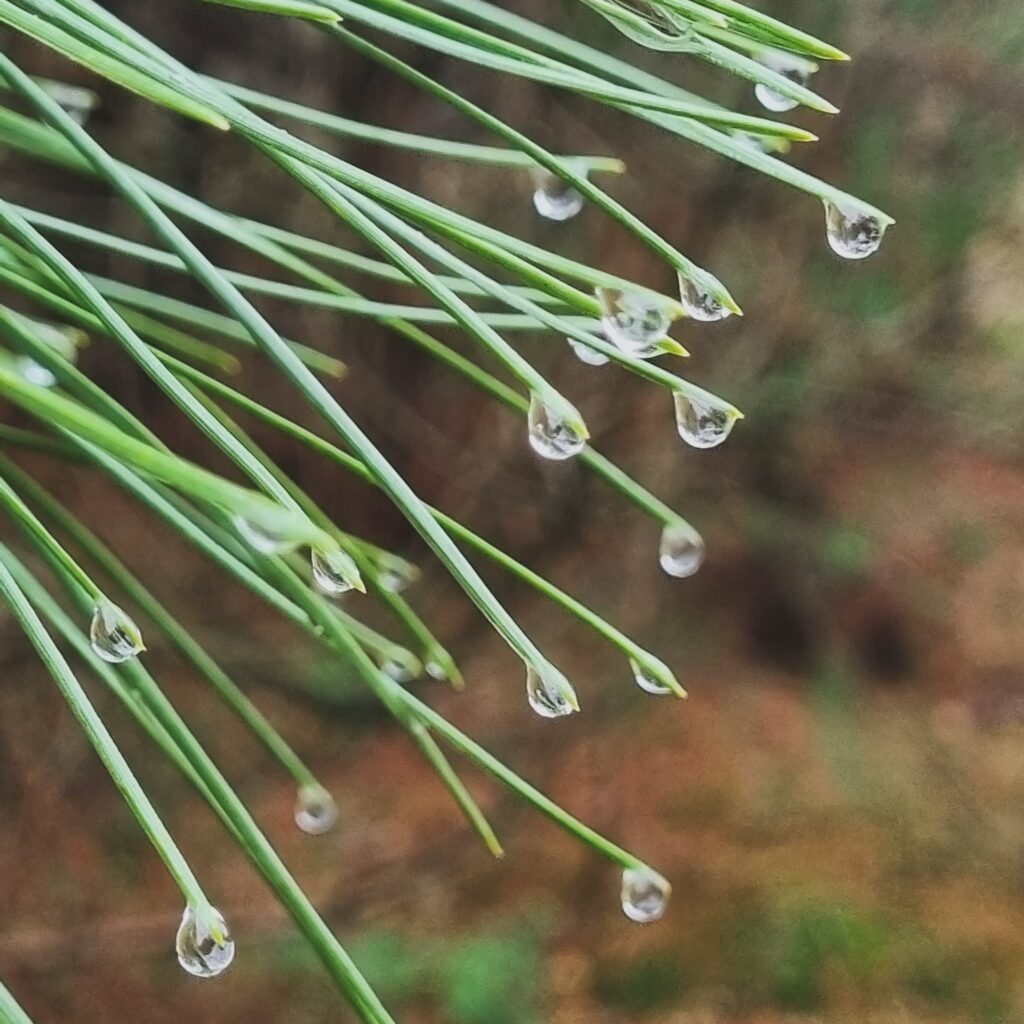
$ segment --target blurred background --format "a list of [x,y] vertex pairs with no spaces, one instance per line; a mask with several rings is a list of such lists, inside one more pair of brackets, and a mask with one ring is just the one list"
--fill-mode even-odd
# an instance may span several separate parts
[[[578,686],[584,714],[543,722],[526,710],[521,669],[388,505],[269,434],[259,439],[344,525],[420,561],[425,577],[409,595],[458,657],[469,684],[463,696],[423,686],[433,704],[585,821],[652,862],[674,882],[674,901],[662,922],[641,929],[620,915],[617,871],[467,766],[465,775],[507,846],[505,861],[491,860],[402,734],[346,674],[103,482],[42,460],[26,462],[126,557],[226,664],[334,791],[342,818],[332,834],[311,840],[292,825],[293,787],[214,698],[157,642],[147,661],[400,1020],[462,1024],[798,1024],[1007,1024],[1024,1019],[1024,221],[1024,14],[1017,0],[772,0],[765,9],[848,50],[855,62],[821,70],[816,86],[843,109],[840,118],[793,115],[822,138],[787,158],[890,211],[898,220],[877,257],[855,266],[828,253],[819,202],[597,106],[410,49],[411,60],[557,151],[621,154],[630,174],[603,184],[690,256],[718,274],[745,308],[745,318],[675,331],[693,356],[679,371],[736,403],[747,415],[721,449],[695,452],[678,442],[667,395],[613,369],[582,368],[559,338],[516,336],[517,345],[579,404],[600,448],[690,519],[707,538],[708,560],[696,578],[672,581],[657,569],[657,528],[574,464],[541,465],[525,445],[524,425],[372,322],[260,303],[280,329],[342,357],[352,370],[335,392],[422,494],[574,593],[670,662],[692,695],[687,704],[642,695],[619,657],[529,591],[489,572],[499,596]],[[179,896],[9,617],[3,616],[0,683],[0,973],[37,1022],[315,1022],[351,1019],[303,941],[215,820],[97,689],[93,690],[128,757],[235,931],[237,964],[215,983],[184,977],[173,958]],[[377,124],[454,138],[491,141],[459,116],[306,28],[183,1],[110,0],[109,5],[198,69]],[[236,141],[159,114],[115,89],[105,88],[91,127],[115,153],[219,206],[333,240],[342,237],[315,205]],[[311,140],[452,207],[655,287],[672,289],[667,271],[593,209],[562,226],[534,218],[527,177],[306,134]],[[631,48],[582,5],[519,0],[510,7],[621,53],[721,101],[758,113],[749,86],[692,62]],[[97,184],[0,155],[3,194],[143,239],[133,215]],[[111,348],[94,340],[82,363],[184,454],[210,461],[206,445]],[[250,359],[242,381],[277,407],[314,422],[269,369]],[[54,57],[18,42],[13,50],[33,73],[94,85]],[[83,263],[133,283],[153,282],[138,265],[86,254]],[[207,250],[221,263],[257,273],[264,269],[211,236]],[[378,298],[417,299],[411,292],[358,282]]]

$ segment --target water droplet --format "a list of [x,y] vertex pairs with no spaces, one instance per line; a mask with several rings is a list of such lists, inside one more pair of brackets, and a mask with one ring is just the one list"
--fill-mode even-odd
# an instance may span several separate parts
[[731,315],[732,311],[716,298],[708,290],[698,283],[680,273],[678,277],[681,302],[689,319],[700,322],[713,322],[725,319]]
[[730,407],[717,402],[713,396],[699,397],[678,391],[674,395],[675,412],[678,431],[683,440],[694,448],[709,449],[717,446],[725,441],[738,417],[736,411]]
[[222,915],[216,908],[211,908],[216,923],[214,931],[200,924],[193,907],[186,906],[176,937],[176,951],[179,964],[188,973],[199,978],[211,978],[220,974],[234,961],[235,945]]
[[16,370],[26,382],[40,387],[51,388],[57,384],[57,378],[49,369],[27,356],[19,356],[15,361]]
[[436,661],[428,660],[425,665],[426,674],[431,678],[437,681],[444,681],[447,677],[447,672],[443,665]]
[[311,552],[311,568],[314,584],[320,592],[329,597],[338,597],[354,589],[363,589],[360,575],[357,566],[351,557],[340,548],[325,550],[314,548]]
[[[811,62],[780,53],[773,53],[762,58],[761,63],[766,67],[781,74],[796,84],[806,86],[815,67]],[[754,90],[757,100],[768,110],[774,113],[784,113],[792,110],[799,106],[799,102],[772,89],[767,85],[757,83]]]
[[337,822],[338,814],[336,805],[330,793],[320,785],[306,785],[299,788],[295,807],[294,818],[297,827],[303,832],[309,835],[321,835],[330,831]]
[[[584,206],[583,196],[568,182],[544,168],[537,167],[530,172],[535,188],[533,199],[535,209],[544,218],[558,222],[566,221],[576,216]],[[586,177],[587,165],[580,161],[570,161],[573,170]]]
[[532,393],[530,402],[528,418],[530,446],[542,457],[554,460],[564,460],[576,455],[583,449],[585,442],[560,416],[544,404],[538,394]]
[[630,920],[639,923],[649,923],[659,919],[665,911],[671,891],[671,886],[667,880],[648,867],[625,869],[622,874],[621,903],[623,911]]
[[672,321],[671,311],[665,301],[657,297],[637,292],[627,292],[611,288],[598,287],[595,292],[601,308],[601,325],[607,339],[625,353],[642,358],[657,354],[654,344],[664,336]]
[[90,113],[99,106],[100,98],[95,92],[84,88],[59,82],[50,81],[41,84],[44,89],[65,111],[78,125],[84,125]]
[[554,718],[568,715],[579,709],[573,687],[562,674],[549,666],[543,674],[528,665],[527,674],[527,695],[530,706],[537,715],[546,718]]
[[657,695],[663,695],[672,693],[671,688],[660,681],[653,676],[646,673],[636,660],[630,658],[630,665],[633,672],[636,683],[641,689],[650,694]]
[[825,200],[824,204],[826,216],[826,231],[828,243],[833,252],[846,259],[859,260],[870,256],[878,250],[882,241],[885,228],[877,217],[854,206],[845,206]]
[[419,570],[414,566],[395,563],[389,564],[378,573],[377,580],[379,586],[384,590],[393,594],[399,594],[408,589],[419,577]]
[[89,631],[91,648],[96,655],[108,663],[116,664],[126,662],[146,650],[138,625],[122,609],[108,601],[101,601],[94,609]]
[[284,539],[241,515],[235,515],[232,520],[235,529],[243,540],[252,548],[260,554],[270,556],[284,554],[294,549],[297,545]]
[[663,529],[660,540],[659,559],[661,567],[665,573],[676,578],[684,578],[694,575],[700,568],[705,558],[705,547],[702,537],[686,523],[668,523]]
[[573,338],[566,338],[572,350],[579,360],[588,365],[595,366],[601,366],[609,363],[609,357],[603,353]]
[[412,664],[408,661],[396,658],[388,658],[381,662],[380,667],[381,671],[396,683],[404,684],[412,681],[418,676],[419,663]]

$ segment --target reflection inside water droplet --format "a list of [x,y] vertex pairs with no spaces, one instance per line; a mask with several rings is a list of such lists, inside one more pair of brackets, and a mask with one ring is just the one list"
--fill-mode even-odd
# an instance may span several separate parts
[[876,216],[850,205],[845,206],[825,200],[826,230],[828,243],[833,252],[845,259],[858,260],[869,257],[879,249],[884,235],[885,228]]
[[663,528],[660,541],[659,556],[659,563],[665,573],[676,578],[684,578],[694,575],[700,568],[705,558],[705,548],[703,540],[697,532],[686,523],[670,523]]
[[630,659],[630,666],[632,670],[636,684],[647,693],[655,695],[664,695],[672,692],[671,688],[660,681],[643,669],[635,659]]
[[577,708],[575,694],[567,679],[555,670],[549,668],[543,675],[533,668],[528,666],[527,671],[527,695],[530,706],[537,715],[546,718],[562,717],[573,713]]
[[219,935],[215,937],[212,931],[199,923],[196,913],[191,906],[186,906],[176,937],[176,951],[179,964],[188,973],[199,978],[212,978],[223,972],[234,961],[235,945],[222,915],[216,908],[211,908]]
[[716,447],[725,441],[738,417],[736,411],[730,407],[720,403],[711,395],[699,396],[678,391],[673,394],[678,432],[685,442],[695,448],[706,449]]
[[624,869],[622,874],[621,903],[623,911],[630,920],[639,923],[649,923],[658,919],[664,914],[670,895],[671,887],[667,880],[651,869],[646,867]]
[[725,319],[731,315],[731,311],[708,290],[699,283],[680,273],[678,277],[681,302],[689,319],[700,322],[713,322]]
[[588,365],[595,366],[601,366],[609,363],[609,357],[603,353],[595,349],[590,347],[578,340],[571,337],[567,339],[569,345],[573,352],[580,361]]
[[311,574],[315,585],[320,592],[329,597],[338,597],[354,589],[360,582],[359,571],[351,557],[340,548],[326,551],[313,548],[311,552]]
[[298,792],[294,815],[295,823],[300,830],[309,835],[321,835],[331,830],[337,821],[338,815],[336,805],[330,793],[320,785],[301,786]]
[[286,540],[241,515],[235,515],[232,520],[233,526],[241,538],[254,550],[260,554],[270,556],[287,553],[297,546],[293,543]]
[[[533,195],[534,207],[541,216],[552,221],[561,222],[571,219],[580,213],[584,205],[583,196],[568,182],[544,168],[537,167],[530,172],[535,188]],[[570,161],[573,170],[586,177],[587,165],[580,161]]]
[[[761,58],[761,63],[769,69],[777,72],[797,85],[806,86],[815,68],[813,63],[796,56],[772,52]],[[754,89],[755,95],[759,103],[768,110],[774,113],[784,113],[792,110],[799,106],[799,101],[782,94],[761,83],[757,83]]]
[[145,648],[139,628],[131,617],[117,606],[108,601],[102,601],[94,609],[89,632],[91,649],[99,657],[110,664],[118,664],[127,661],[143,652]]
[[628,292],[611,288],[598,287],[595,292],[601,308],[601,325],[607,339],[625,353],[642,358],[657,354],[655,343],[665,335],[672,321],[672,313],[665,300],[659,297],[637,292]]
[[565,423],[564,419],[544,404],[535,392],[531,397],[528,418],[530,446],[542,457],[553,460],[564,460],[576,455],[582,450],[585,444],[584,439]]

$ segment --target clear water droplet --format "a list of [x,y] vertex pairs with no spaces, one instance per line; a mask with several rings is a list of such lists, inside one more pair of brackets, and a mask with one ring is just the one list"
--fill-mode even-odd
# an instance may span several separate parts
[[565,460],[578,454],[585,445],[584,439],[565,423],[560,416],[544,404],[541,398],[535,392],[531,397],[528,418],[530,446],[542,457],[553,460]]
[[885,228],[877,217],[854,206],[845,206],[825,200],[826,232],[828,243],[833,252],[845,259],[858,260],[866,258],[878,251],[884,235]]
[[[779,73],[797,85],[807,86],[815,65],[805,60],[781,53],[772,53],[762,58],[761,63],[768,68]],[[799,106],[798,101],[782,94],[759,82],[754,90],[758,102],[768,110],[774,113],[784,113],[792,110]]]
[[687,524],[679,523],[670,523],[664,527],[661,536],[659,552],[659,563],[665,573],[676,578],[684,578],[694,575],[700,568],[705,558],[705,548],[703,540],[698,533]]
[[562,674],[550,667],[542,674],[529,665],[527,671],[527,695],[530,706],[537,715],[546,718],[554,718],[568,715],[579,709],[572,686]]
[[[570,220],[580,213],[584,205],[584,197],[568,182],[544,168],[534,168],[531,173],[535,188],[533,199],[535,210],[544,218],[558,222]],[[585,176],[587,172],[586,163],[572,162],[575,172]]]
[[609,357],[603,353],[592,348],[573,338],[567,338],[568,343],[573,352],[580,361],[588,365],[595,366],[601,366],[609,363]]
[[327,597],[338,597],[361,586],[361,580],[358,569],[351,557],[341,549],[324,550],[313,548],[310,555],[312,578],[317,589]]
[[713,322],[722,320],[730,316],[732,311],[716,298],[708,290],[698,283],[680,273],[678,277],[681,303],[690,319],[699,322]]
[[49,81],[42,84],[43,89],[57,102],[74,121],[80,125],[84,125],[92,111],[99,107],[100,99],[96,93],[88,89],[60,82]]
[[783,113],[793,110],[799,105],[798,101],[776,92],[762,83],[757,83],[754,90],[755,95],[760,104],[768,110],[775,113]]
[[444,681],[447,677],[447,672],[443,665],[436,661],[428,660],[425,665],[426,674],[431,678],[437,681]]
[[621,903],[624,914],[631,920],[638,923],[650,923],[662,917],[667,906],[671,891],[671,887],[668,881],[650,868],[626,868],[622,873]]
[[625,353],[642,358],[657,354],[654,344],[665,335],[672,321],[671,311],[665,302],[657,297],[637,292],[626,292],[618,289],[599,287],[595,292],[601,308],[601,325],[607,339]]
[[28,356],[18,356],[15,361],[16,370],[25,381],[36,386],[47,388],[53,388],[57,383],[57,378],[49,369]]
[[199,978],[211,978],[220,974],[232,963],[235,953],[235,945],[222,914],[215,908],[211,908],[216,922],[217,936],[211,930],[200,924],[193,907],[186,906],[176,937],[176,951],[179,964],[188,973]]
[[634,678],[638,686],[647,693],[655,695],[665,695],[673,692],[670,687],[666,685],[651,675],[646,673],[636,660],[630,658],[630,665],[634,675]]
[[307,785],[299,788],[294,813],[294,819],[297,826],[301,831],[309,835],[322,835],[331,830],[338,820],[337,807],[330,793],[320,785]]
[[418,664],[414,666],[407,661],[394,658],[388,658],[381,662],[380,667],[381,671],[396,683],[405,684],[415,679],[418,673]]
[[259,554],[269,556],[284,554],[294,549],[297,545],[284,539],[241,515],[235,515],[232,521],[234,528],[242,539]]
[[399,594],[408,589],[418,578],[418,571],[412,566],[407,567],[396,564],[387,566],[378,573],[377,580],[379,586],[384,590],[393,594]]
[[708,449],[718,446],[725,441],[738,417],[733,408],[717,403],[711,395],[703,398],[677,391],[674,395],[675,415],[679,434],[685,442],[695,448]]
[[146,649],[138,626],[122,609],[108,601],[103,601],[94,608],[89,634],[91,648],[96,655],[108,663],[115,664],[123,663],[137,656]]

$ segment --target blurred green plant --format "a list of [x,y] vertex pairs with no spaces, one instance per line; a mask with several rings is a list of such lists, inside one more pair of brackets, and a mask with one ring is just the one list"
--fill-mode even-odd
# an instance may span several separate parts
[[[640,859],[578,822],[402,685],[421,674],[462,687],[459,667],[403,593],[418,571],[402,558],[340,528],[258,446],[234,416],[254,419],[386,493],[525,666],[530,706],[545,718],[578,710],[576,691],[489,590],[462,550],[470,549],[521,579],[620,650],[643,691],[686,696],[669,667],[593,611],[415,494],[323,382],[345,371],[331,355],[279,334],[250,301],[251,294],[363,316],[382,323],[527,421],[529,442],[541,457],[579,461],[661,527],[660,563],[668,575],[686,577],[700,568],[704,543],[691,524],[591,447],[581,413],[506,338],[515,331],[554,331],[588,364],[611,362],[670,392],[682,440],[701,449],[722,443],[741,414],[731,404],[649,360],[686,351],[666,334],[673,320],[715,321],[740,311],[726,288],[590,179],[624,169],[615,157],[559,156],[365,37],[396,38],[474,65],[574,93],[663,129],[816,197],[825,204],[828,243],[839,255],[858,260],[875,252],[891,219],[880,210],[785,163],[778,154],[813,135],[786,123],[731,111],[573,38],[481,0],[440,0],[436,10],[403,0],[206,0],[300,21],[468,117],[502,145],[484,146],[383,129],[198,74],[93,0],[0,0],[0,23],[118,86],[211,130],[231,132],[285,173],[380,258],[221,211],[113,157],[84,125],[98,98],[86,88],[31,77],[3,52],[0,74],[9,101],[0,107],[0,145],[32,161],[91,176],[114,192],[144,222],[155,244],[146,245],[0,198],[1,390],[10,408],[39,422],[35,431],[13,422],[0,426],[0,438],[12,449],[45,453],[104,473],[239,582],[352,668],[418,747],[491,851],[502,852],[496,837],[438,743],[453,747],[623,870],[623,910],[635,922],[662,916],[670,885]],[[234,957],[231,935],[115,744],[63,652],[72,650],[204,797],[263,876],[363,1021],[391,1021],[380,998],[304,894],[221,772],[138,658],[146,648],[129,609],[140,612],[232,709],[296,781],[298,827],[317,834],[335,823],[334,802],[297,753],[179,621],[90,529],[6,455],[0,462],[0,500],[21,530],[30,559],[0,546],[0,592],[181,889],[186,905],[177,943],[178,959],[188,972],[213,977]],[[679,278],[679,299],[533,244],[425,199],[293,135],[276,121],[293,121],[422,155],[526,169],[534,176],[537,212],[564,221],[589,202],[656,253]],[[690,54],[751,81],[768,111],[836,109],[807,86],[819,60],[847,59],[837,48],[731,0],[583,0],[631,40],[654,49]],[[101,336],[146,374],[247,479],[243,486],[177,456],[141,421],[74,364],[85,335]],[[444,968],[447,1009],[456,1021],[509,1020],[510,1001],[526,998],[509,966],[535,954],[495,939],[464,951]],[[237,367],[245,345],[270,361],[318,415],[333,440],[324,439],[217,378]],[[186,274],[213,298],[213,309],[93,274],[64,255],[59,241]],[[275,269],[271,278],[214,265],[180,225],[209,229]],[[421,306],[377,302],[350,287],[342,271],[415,286],[429,300]],[[354,590],[387,608],[405,635],[400,644],[330,602]],[[426,325],[457,325],[500,370],[498,377],[427,332]],[[32,565],[45,561],[74,611],[55,600]],[[9,1021],[24,1019],[4,989],[0,1009]],[[296,549],[309,547],[312,585]]]

